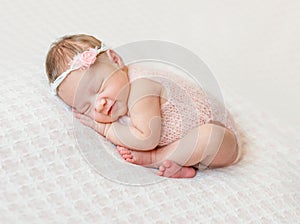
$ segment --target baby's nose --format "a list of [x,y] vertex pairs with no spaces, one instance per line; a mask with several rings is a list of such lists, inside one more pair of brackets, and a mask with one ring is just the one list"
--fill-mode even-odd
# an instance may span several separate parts
[[96,103],[95,108],[96,111],[100,113],[105,107],[107,103],[107,100],[103,98],[99,99]]

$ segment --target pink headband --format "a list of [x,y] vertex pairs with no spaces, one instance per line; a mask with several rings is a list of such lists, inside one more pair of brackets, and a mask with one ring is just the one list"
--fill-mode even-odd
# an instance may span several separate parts
[[108,49],[102,42],[102,45],[100,49],[94,48],[90,48],[87,50],[74,56],[73,60],[68,64],[70,64],[70,68],[64,72],[59,76],[56,79],[53,83],[50,83],[50,85],[51,91],[53,95],[57,95],[57,89],[59,86],[70,73],[75,70],[79,69],[83,69],[87,68],[94,63],[98,54],[107,50]]

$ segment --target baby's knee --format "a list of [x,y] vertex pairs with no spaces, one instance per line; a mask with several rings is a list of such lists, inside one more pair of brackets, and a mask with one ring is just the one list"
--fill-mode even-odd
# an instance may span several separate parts
[[235,159],[237,156],[236,140],[235,136],[230,130],[225,127],[219,125],[213,124],[207,124],[202,127],[203,131],[207,133],[205,135],[206,141],[205,159],[207,163],[212,163],[209,165],[214,167],[217,166],[219,167],[222,166],[227,166],[231,164]]

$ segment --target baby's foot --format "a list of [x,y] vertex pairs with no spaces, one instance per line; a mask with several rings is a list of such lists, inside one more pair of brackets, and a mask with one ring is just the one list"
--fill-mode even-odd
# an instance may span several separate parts
[[159,168],[159,170],[157,174],[161,176],[173,178],[191,178],[195,176],[196,175],[196,171],[195,169],[191,167],[187,167],[181,166],[174,162],[169,160],[167,160],[163,162],[163,163]]
[[154,165],[152,163],[152,152],[150,151],[134,151],[121,146],[117,146],[117,149],[122,158],[128,162],[135,164],[144,166],[149,167],[154,167]]

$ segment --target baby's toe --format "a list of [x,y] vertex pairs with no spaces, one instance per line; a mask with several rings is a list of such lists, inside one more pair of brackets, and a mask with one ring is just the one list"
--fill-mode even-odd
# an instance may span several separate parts
[[159,168],[160,173],[161,172],[164,172],[166,169],[167,168],[163,165],[162,164]]
[[166,168],[170,168],[172,166],[172,162],[169,160],[167,160],[163,162],[163,166]]
[[163,172],[162,171],[158,171],[157,174],[157,175],[162,176],[163,176]]
[[118,150],[119,154],[123,155],[127,155],[131,154],[131,151],[125,148],[119,148]]
[[130,163],[134,163],[135,162],[134,158],[129,158],[125,159],[125,160]]
[[121,146],[117,146],[117,150],[120,151],[122,151],[126,149],[127,148],[125,148]]
[[125,154],[121,156],[125,159],[133,159],[133,156],[130,154]]

